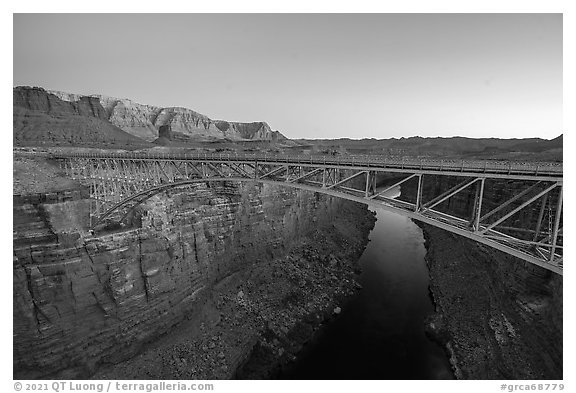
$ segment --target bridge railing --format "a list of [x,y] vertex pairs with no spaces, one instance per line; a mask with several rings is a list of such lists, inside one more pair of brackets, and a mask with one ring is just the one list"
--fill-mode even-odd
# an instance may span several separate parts
[[254,154],[222,153],[213,154],[203,153],[128,153],[108,152],[104,153],[82,152],[74,153],[58,153],[53,155],[54,158],[132,159],[155,160],[193,160],[216,161],[239,161],[281,163],[316,164],[347,166],[356,166],[380,168],[392,168],[426,170],[434,170],[450,172],[466,171],[471,172],[497,173],[563,176],[563,167],[561,163],[545,162],[532,162],[483,160],[439,159],[369,155],[326,156],[322,155],[293,155],[260,153]]

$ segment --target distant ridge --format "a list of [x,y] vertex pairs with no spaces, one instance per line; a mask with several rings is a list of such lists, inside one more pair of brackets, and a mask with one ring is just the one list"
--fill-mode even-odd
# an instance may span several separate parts
[[131,134],[144,140],[152,142],[160,137],[159,128],[169,125],[172,135],[178,135],[179,140],[193,139],[198,140],[217,140],[221,139],[238,140],[258,140],[277,141],[288,140],[280,132],[272,130],[266,122],[261,121],[248,123],[234,122],[223,120],[214,120],[191,109],[179,107],[159,107],[137,103],[129,99],[122,99],[101,95],[94,95],[86,96],[58,91],[48,90],[47,92],[54,95],[64,101],[71,102],[79,102],[87,97],[98,100],[106,112],[107,120],[114,125]]
[[131,100],[98,95],[82,95],[57,91],[49,91],[39,87],[18,86],[13,88],[13,140],[15,145],[37,144],[58,146],[63,145],[138,149],[156,145],[171,146],[184,146],[189,142],[216,142],[221,143],[259,141],[270,147],[270,142],[274,142],[275,148],[290,148],[291,152],[343,154],[375,154],[389,156],[450,157],[515,160],[534,159],[562,162],[563,158],[563,134],[551,140],[536,138],[514,139],[451,137],[408,137],[384,139],[367,138],[363,139],[308,139],[290,140],[263,121],[247,123],[214,120],[202,114],[187,108],[175,107],[164,108],[136,103]]
[[70,102],[64,101],[40,88],[18,87],[13,89],[13,142],[15,146],[22,145],[73,146],[124,148],[140,148],[151,147],[152,144],[126,132],[112,124],[108,120],[106,111],[97,99],[89,97],[80,97],[78,101]]
[[563,134],[551,140],[536,138],[514,139],[484,138],[450,137],[417,137],[382,139],[350,139],[346,138],[314,140],[308,139],[298,139],[294,141],[303,146],[312,146],[329,151],[338,151],[353,154],[362,154],[369,152],[384,155],[434,157],[450,157],[490,159],[518,160],[529,159],[536,159],[561,162],[563,158]]

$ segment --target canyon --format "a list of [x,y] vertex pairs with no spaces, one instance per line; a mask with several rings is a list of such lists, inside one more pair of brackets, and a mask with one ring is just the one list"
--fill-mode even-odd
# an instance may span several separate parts
[[[563,379],[563,276],[554,273],[468,239],[416,221],[423,231],[427,250],[426,258],[430,277],[430,291],[437,311],[429,318],[429,333],[445,347],[450,355],[456,377],[460,379]],[[522,192],[522,182],[501,179],[486,182],[486,199],[484,205],[487,211],[496,208],[498,204]],[[471,188],[465,192],[455,195],[439,205],[439,210],[466,219],[474,204],[475,190]],[[448,177],[439,176],[423,186],[423,199],[428,200],[437,194],[436,187],[453,187],[457,181]],[[523,209],[513,217],[514,223],[531,222],[539,215],[539,205]],[[417,186],[412,182],[406,182],[403,186],[403,194],[414,194]]]
[[[196,350],[188,349],[189,356],[197,360],[195,369],[182,367],[185,357],[167,359],[173,366],[167,371],[132,368],[133,372],[150,371],[147,377],[230,378],[254,346],[266,342],[270,351],[290,357],[332,311],[341,297],[355,292],[353,264],[363,250],[373,219],[363,206],[275,186],[220,183],[171,190],[153,197],[139,208],[138,217],[129,227],[109,233],[90,233],[87,229],[88,211],[86,190],[81,188],[14,196],[14,378],[88,378],[105,366],[133,357],[151,342],[165,335],[191,316],[206,313],[208,303],[220,311],[211,312],[212,324],[230,324],[224,331],[235,336],[217,337],[218,350],[200,364],[197,358],[203,347],[212,349],[216,345],[209,334],[205,343],[197,339],[192,344]],[[119,380],[136,376],[123,373],[116,375]],[[215,360],[220,367],[212,367]]]
[[[285,365],[296,361],[301,350],[340,314],[341,308],[360,291],[358,260],[365,249],[375,218],[365,205],[281,186],[231,182],[201,183],[167,190],[148,199],[134,210],[126,225],[93,232],[88,229],[90,206],[88,187],[66,177],[55,164],[34,154],[60,149],[136,150],[210,152],[264,151],[269,153],[343,155],[351,153],[396,156],[483,158],[562,161],[562,138],[513,140],[458,138],[404,138],[397,140],[288,140],[263,121],[244,123],[215,120],[187,108],[163,108],[100,95],[87,96],[27,87],[14,87],[13,143],[32,155],[14,155],[13,180],[13,351],[14,378],[181,379],[274,378]],[[456,379],[561,379],[563,375],[563,277],[429,225],[420,225],[426,240],[426,259],[435,311],[425,322],[428,335],[446,349]],[[522,190],[517,182],[486,181],[487,210]],[[443,202],[438,209],[465,218],[474,202],[473,188]],[[440,191],[457,185],[454,179],[440,177],[424,183],[423,196],[427,201]],[[526,208],[513,219],[530,222],[538,213],[537,208]],[[402,184],[401,201],[415,194],[415,180]],[[394,175],[378,177],[378,185],[392,184],[402,178]]]
[[[88,230],[88,189],[72,182],[48,192],[31,192],[22,186],[14,189],[14,375],[18,378],[175,379],[270,378],[286,364],[294,361],[302,347],[337,315],[336,311],[359,290],[356,262],[365,248],[375,218],[364,205],[280,186],[222,182],[171,189],[151,198],[137,208],[126,226],[93,233]],[[427,319],[428,334],[447,349],[457,379],[562,379],[562,277],[441,230],[424,225],[431,293],[437,311]],[[449,200],[446,207],[455,214],[468,210],[474,194],[472,190]],[[489,191],[503,198],[515,191],[513,184],[498,182]],[[440,183],[424,188],[426,198]],[[379,183],[390,184],[397,178],[380,178]],[[405,183],[403,193],[410,194],[411,182]],[[519,219],[529,219],[530,211]]]

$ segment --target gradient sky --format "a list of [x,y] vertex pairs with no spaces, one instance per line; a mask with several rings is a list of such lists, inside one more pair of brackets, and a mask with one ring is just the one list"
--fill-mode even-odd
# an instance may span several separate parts
[[14,14],[14,85],[29,85],[82,94],[103,94],[158,106],[184,106],[216,119],[235,121],[266,121],[289,138],[384,138],[405,136],[532,137],[554,138],[562,132],[562,14]]

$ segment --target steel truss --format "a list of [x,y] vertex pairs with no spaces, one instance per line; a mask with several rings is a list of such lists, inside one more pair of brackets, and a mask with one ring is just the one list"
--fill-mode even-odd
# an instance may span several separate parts
[[[90,194],[93,201],[91,209],[91,227],[95,227],[111,217],[137,205],[151,196],[168,188],[210,181],[254,181],[264,183],[280,183],[287,186],[318,192],[364,203],[398,213],[464,236],[560,274],[563,268],[563,239],[562,216],[563,182],[561,166],[550,164],[532,164],[481,162],[387,159],[348,157],[338,158],[245,156],[195,155],[89,154],[75,153],[56,156],[69,177],[90,184]],[[495,196],[493,189],[497,182],[508,182],[517,192],[503,200],[494,200]],[[467,211],[451,209],[451,202],[467,200]],[[392,197],[391,191],[402,189],[401,197]],[[438,183],[445,184],[441,190],[426,186]]]

